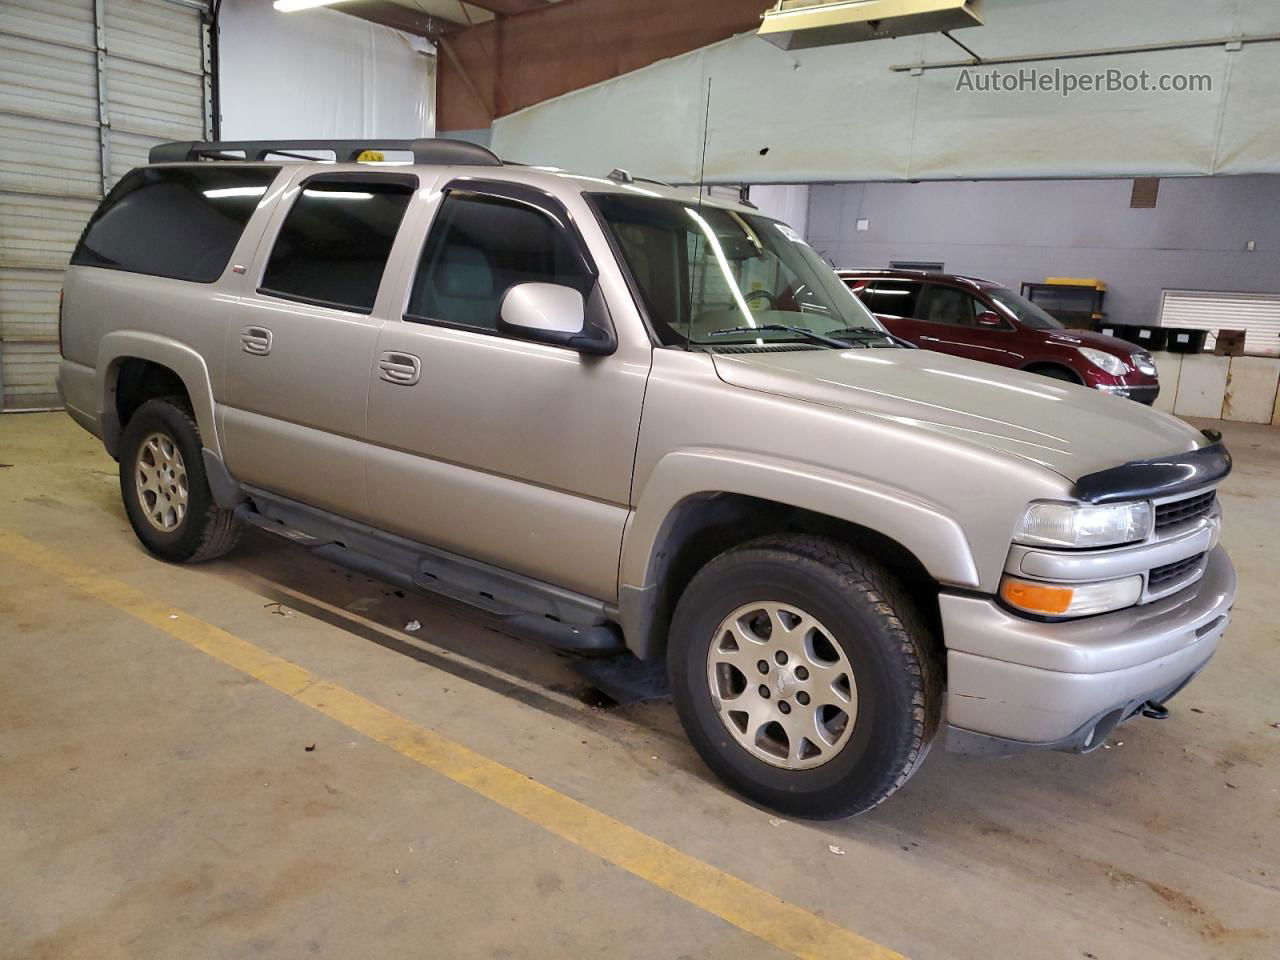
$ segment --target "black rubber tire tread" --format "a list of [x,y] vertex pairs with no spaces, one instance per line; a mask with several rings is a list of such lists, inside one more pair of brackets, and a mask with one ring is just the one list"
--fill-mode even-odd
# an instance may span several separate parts
[[[804,534],[783,534],[764,537],[728,550],[702,568],[684,592],[673,619],[668,664],[677,707],[692,742],[715,772],[750,798],[780,812],[811,819],[832,819],[860,814],[880,804],[902,786],[922,765],[940,724],[943,699],[943,667],[930,641],[930,633],[914,601],[886,568],[845,543],[827,537]],[[678,676],[678,660],[689,643],[700,640],[689,635],[690,622],[698,613],[687,605],[700,603],[704,585],[712,580],[731,580],[737,567],[766,565],[791,569],[834,586],[845,603],[857,609],[863,620],[876,624],[874,641],[880,644],[890,666],[888,680],[903,685],[897,696],[909,715],[892,718],[896,743],[873,771],[852,771],[836,789],[824,788],[822,797],[780,793],[777,789],[758,788],[738,775],[728,776],[712,741],[721,731],[705,736],[688,703],[681,703],[686,690]],[[759,763],[734,742],[730,748],[753,763]],[[711,634],[701,638],[703,658]],[[733,608],[728,607],[715,613],[721,619]],[[847,649],[846,641],[833,637]]]
[[[120,473],[122,495],[131,524],[140,541],[154,555],[171,562],[194,563],[210,561],[229,553],[238,543],[243,527],[232,511],[219,508],[213,499],[204,469],[200,431],[187,398],[180,396],[167,396],[147,401],[135,412],[126,428],[121,448]],[[189,488],[188,512],[176,536],[166,537],[150,528],[144,518],[135,518],[131,475],[135,446],[150,429],[146,422],[158,417],[170,421],[163,426],[173,428],[186,465]]]

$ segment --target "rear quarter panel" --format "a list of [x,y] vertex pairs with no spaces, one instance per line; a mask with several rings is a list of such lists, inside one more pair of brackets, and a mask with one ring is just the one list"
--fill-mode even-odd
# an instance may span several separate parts
[[62,339],[64,357],[58,377],[66,402],[81,414],[75,418],[100,436],[106,413],[115,411],[115,376],[124,357],[148,359],[175,371],[188,389],[205,446],[220,454],[220,444],[214,421],[214,406],[223,389],[223,353],[231,306],[240,294],[244,277],[231,270],[233,265],[247,263],[258,246],[264,227],[289,175],[282,170],[250,218],[221,276],[211,284],[185,281],[101,267],[69,266],[64,279]]

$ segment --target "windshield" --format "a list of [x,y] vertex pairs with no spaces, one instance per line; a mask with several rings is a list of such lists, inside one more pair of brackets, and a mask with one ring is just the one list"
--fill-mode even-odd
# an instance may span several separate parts
[[839,338],[845,336],[858,345],[891,346],[878,322],[808,245],[790,227],[768,218],[677,200],[614,194],[596,194],[592,198],[616,241],[658,335],[663,344],[709,347],[748,343],[822,343],[810,334]]
[[986,289],[987,294],[998,304],[1008,310],[1019,322],[1033,329],[1044,330],[1058,330],[1065,329],[1064,325],[1031,301],[1007,288]]

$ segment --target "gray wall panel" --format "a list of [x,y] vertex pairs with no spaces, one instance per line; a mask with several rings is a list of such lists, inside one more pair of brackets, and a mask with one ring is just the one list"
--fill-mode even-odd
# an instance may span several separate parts
[[1231,51],[1226,40],[1241,35],[1280,34],[1280,2],[1257,0],[986,0],[986,26],[958,31],[955,37],[987,57],[1013,57],[1214,40],[1212,45],[1000,66],[1005,74],[1032,68],[1093,75],[1114,68],[1131,74],[1204,76],[1210,87],[1193,91],[1098,92],[984,92],[960,88],[960,68],[895,73],[891,66],[963,61],[963,52],[939,34],[785,52],[749,34],[676,57],[496,120],[492,143],[500,155],[602,173],[616,165],[679,182],[697,182],[707,79],[712,87],[706,172],[708,181],[754,183],[873,180],[1082,177],[1280,172],[1280,99],[1274,94],[1280,70],[1280,43],[1251,43]]
[[[1105,308],[1114,322],[1155,323],[1163,288],[1250,292],[1280,292],[1280,176],[1165,179],[1161,183],[1157,208],[1138,211],[1129,207],[1132,180],[1108,180],[816,185],[811,188],[807,237],[815,249],[842,267],[883,267],[896,260],[942,261],[949,272],[972,274],[1011,285],[1057,276],[1095,277],[1108,283]],[[856,231],[858,218],[869,220],[868,231]],[[1256,243],[1255,252],[1245,252],[1250,239]]]

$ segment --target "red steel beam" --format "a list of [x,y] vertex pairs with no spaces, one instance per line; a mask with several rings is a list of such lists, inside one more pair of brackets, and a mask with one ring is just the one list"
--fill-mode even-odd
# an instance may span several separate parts
[[[555,4],[450,33],[455,56],[438,60],[437,123],[441,131],[486,128],[493,119],[542,101],[581,88],[757,27],[770,0],[564,0]],[[510,0],[485,0],[484,6]]]
[[513,16],[530,12],[550,5],[555,0],[466,0],[470,5],[484,9],[500,16]]

